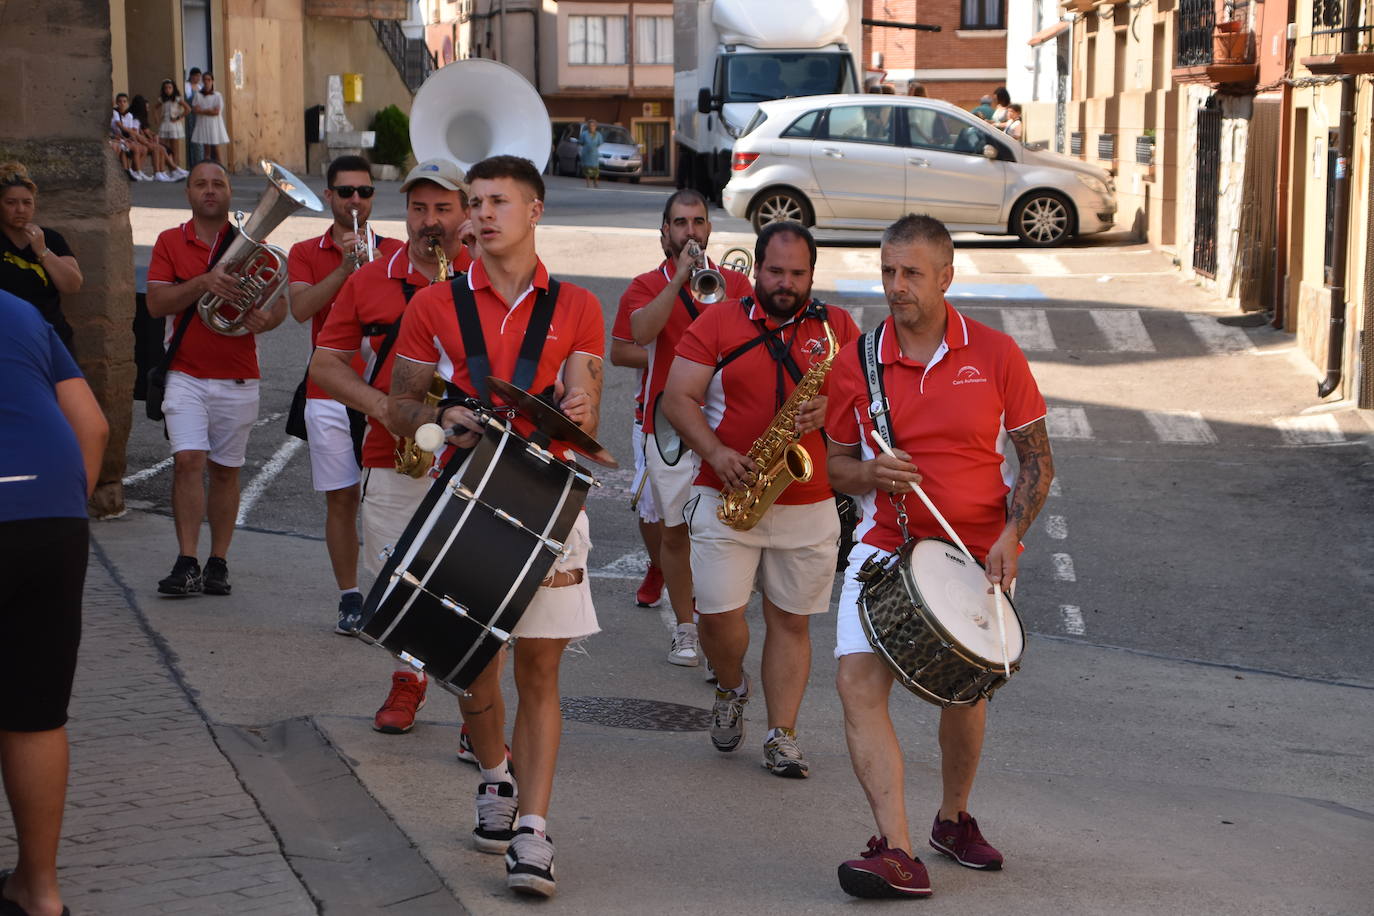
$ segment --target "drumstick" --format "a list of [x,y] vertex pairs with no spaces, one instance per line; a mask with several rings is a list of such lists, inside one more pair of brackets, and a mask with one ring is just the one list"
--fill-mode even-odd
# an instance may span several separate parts
[[[909,482],[914,491],[950,538],[971,561],[977,562],[969,550],[920,486],[913,482]],[[1010,678],[1009,659],[1007,648],[1002,593],[1000,583],[994,583],[994,590],[996,613],[1006,676]],[[896,455],[876,429],[871,431],[872,439],[886,455],[895,459]]]

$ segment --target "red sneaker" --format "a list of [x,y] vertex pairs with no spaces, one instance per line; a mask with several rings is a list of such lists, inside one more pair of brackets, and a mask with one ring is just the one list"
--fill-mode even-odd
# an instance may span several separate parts
[[[458,748],[456,755],[459,761],[477,766],[479,763],[471,742],[468,726],[464,723],[461,727]],[[510,746],[506,744],[506,759],[509,766],[511,759]]]
[[838,867],[838,878],[842,889],[850,895],[863,898],[892,898],[929,897],[932,892],[926,868],[919,859],[908,856],[904,851],[889,849],[886,837],[872,837],[860,858],[845,862]]
[[636,593],[636,602],[639,607],[648,608],[655,608],[661,606],[664,582],[661,570],[654,565],[650,565]]
[[937,811],[932,829],[930,846],[966,867],[987,870],[1000,870],[1003,864],[1003,856],[984,839],[974,818],[965,811],[959,812],[957,822],[941,820]]
[[416,714],[425,704],[427,681],[415,673],[406,671],[395,671],[392,677],[392,688],[385,702],[375,715],[374,722],[374,730],[389,734],[400,734],[408,732],[414,726]]

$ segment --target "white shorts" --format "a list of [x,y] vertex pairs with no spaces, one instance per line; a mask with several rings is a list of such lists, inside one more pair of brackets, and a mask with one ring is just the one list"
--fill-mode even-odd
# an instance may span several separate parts
[[188,450],[206,451],[210,461],[225,467],[239,468],[245,464],[248,439],[259,410],[259,379],[202,379],[171,370],[167,375],[163,405],[166,429],[173,454]]
[[858,610],[858,600],[862,586],[855,576],[863,563],[874,554],[884,554],[888,552],[861,542],[854,544],[846,565],[836,616],[837,637],[834,655],[837,659],[847,654],[872,653],[873,649],[862,627]]
[[591,546],[588,517],[586,511],[581,511],[566,542],[571,551],[567,558],[556,560],[551,572],[583,570],[582,581],[574,585],[559,587],[540,587],[512,631],[513,636],[527,638],[573,639],[590,636],[600,631],[592,599],[587,563]]
[[833,499],[805,505],[773,505],[754,528],[740,532],[725,525],[716,515],[721,502],[717,491],[698,486],[688,513],[691,542],[691,565],[698,613],[709,614],[730,611],[747,605],[757,576],[759,589],[777,607],[792,614],[809,615],[827,611],[838,553],[839,519]]
[[648,435],[643,448],[649,480],[647,489],[652,490],[658,512],[665,526],[672,527],[684,524],[686,504],[693,497],[693,483],[699,471],[699,457],[693,452],[685,450],[676,465],[670,466],[664,462],[653,437]]
[[424,497],[432,481],[428,476],[416,479],[388,468],[367,468],[362,472],[363,486],[362,509],[364,567],[375,576],[380,574],[385,561],[381,550],[397,544]]
[[645,452],[645,439],[641,421],[634,421],[632,429],[632,446],[635,458],[635,472],[631,487],[631,494],[638,493],[637,511],[641,520],[651,524],[661,521],[661,516],[659,512],[652,488],[646,481],[647,471]]
[[318,493],[351,488],[359,483],[361,475],[355,458],[347,410],[340,402],[326,398],[307,398],[305,409],[305,416],[312,473],[313,487]]

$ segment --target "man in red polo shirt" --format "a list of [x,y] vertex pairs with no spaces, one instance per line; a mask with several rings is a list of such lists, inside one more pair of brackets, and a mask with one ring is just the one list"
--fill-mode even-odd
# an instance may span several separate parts
[[[292,245],[288,260],[292,316],[299,322],[311,321],[312,350],[341,288],[372,252],[373,259],[385,258],[406,245],[400,240],[377,236],[369,222],[374,190],[368,161],[359,155],[337,157],[328,167],[325,199],[334,217],[330,228],[319,236]],[[361,619],[362,599],[357,582],[359,478],[347,408],[307,378],[305,417],[314,490],[326,493],[325,542],[340,595],[336,633],[353,636]]]
[[[386,406],[401,318],[413,296],[434,281],[440,268],[431,244],[436,238],[456,272],[466,269],[471,262],[461,240],[466,218],[463,176],[456,163],[435,158],[416,165],[400,188],[406,195],[407,245],[357,270],[343,286],[318,337],[310,369],[311,378],[331,397],[369,417],[362,448],[363,482],[363,555],[366,568],[375,576],[382,570],[382,549],[397,542],[429,487],[431,477],[414,478],[395,471],[395,441],[386,426]],[[373,719],[375,730],[393,735],[410,731],[426,696],[427,678],[399,661],[393,671],[391,692]],[[361,350],[367,364],[361,376],[353,363]],[[355,632],[360,618],[347,621]]]
[[[256,336],[277,327],[285,318],[288,300],[282,295],[270,309],[253,309],[243,320],[249,334],[229,337],[212,331],[199,317],[195,305],[206,292],[229,298],[236,298],[238,286],[222,264],[209,267],[229,231],[230,179],[223,166],[211,161],[199,163],[187,179],[186,195],[193,215],[187,222],[159,234],[152,253],[148,273],[147,307],[152,318],[166,317],[165,341],[169,344],[179,323],[187,327],[169,368],[162,407],[174,461],[172,503],[179,553],[171,573],[158,583],[159,594],[230,594],[226,559],[239,506],[239,471],[244,463],[249,435],[259,409],[259,379]],[[200,525],[208,509],[211,538],[210,553],[203,574],[197,558]],[[208,470],[208,500],[204,478]]]
[[[519,793],[504,748],[504,708],[500,680],[501,652],[459,700],[480,772],[474,845],[483,852],[506,853],[507,883],[516,892],[545,896],[554,894],[553,846],[545,831],[561,729],[558,668],[568,642],[599,632],[585,566],[591,543],[584,511],[568,537],[569,556],[559,559],[514,628],[515,678],[518,701],[512,739],[513,767],[520,777]],[[482,254],[464,281],[472,294],[491,375],[511,380],[539,292],[550,288],[549,274],[536,252],[534,230],[544,210],[544,183],[530,161],[504,154],[481,161],[469,169],[470,213]],[[466,430],[449,441],[460,448],[476,445],[481,427],[470,410],[457,406],[437,409],[424,403],[424,394],[436,369],[454,386],[470,394],[483,390],[471,376],[451,285],[444,283],[417,294],[404,318],[387,415],[393,434],[410,437],[425,422]],[[561,283],[529,391],[556,390],[560,409],[590,435],[597,431],[602,384],[603,316],[595,296],[571,283]],[[516,428],[528,435],[529,427],[518,420]]]
[[[687,188],[673,193],[665,204],[661,232],[666,258],[653,270],[635,277],[622,298],[621,307],[630,309],[629,323],[633,341],[646,348],[648,355],[643,432],[643,455],[656,507],[661,518],[659,557],[677,624],[667,657],[675,665],[694,666],[699,664],[693,597],[693,584],[689,536],[683,513],[700,463],[694,454],[684,454],[670,466],[655,443],[655,407],[664,389],[675,355],[678,342],[687,327],[707,308],[693,297],[688,286],[695,264],[688,242],[694,242],[704,253],[712,230],[706,201],[699,192]],[[740,299],[753,293],[747,277],[735,271],[718,268],[725,280],[725,299]]]
[[702,646],[717,678],[711,740],[718,751],[733,752],[744,736],[743,708],[751,693],[743,662],[750,636],[744,613],[757,579],[763,598],[765,637],[761,672],[769,730],[765,736],[763,766],[779,777],[804,778],[810,769],[796,742],[796,720],[811,666],[809,616],[827,610],[837,557],[840,522],[825,468],[825,391],[800,405],[793,428],[813,461],[812,478],[790,484],[751,530],[737,531],[718,518],[721,488],[739,489],[753,483],[756,467],[747,454],[756,440],[763,435],[806,372],[828,357],[827,323],[840,347],[859,333],[848,312],[819,303],[810,298],[817,248],[809,232],[798,223],[780,222],[764,227],[756,243],[755,299],[729,300],[714,305],[683,333],[664,393],[667,418],[703,460],[687,511]]
[[[953,245],[944,225],[930,217],[910,214],[886,229],[881,248],[882,281],[891,316],[874,332],[895,458],[882,454],[873,441],[872,398],[858,347],[846,347],[832,369],[826,428],[830,438],[830,475],[836,489],[862,498],[862,521],[856,531],[837,614],[838,685],[853,768],[868,798],[878,829],[865,854],[840,866],[841,887],[855,896],[923,897],[931,893],[925,866],[913,855],[904,800],[903,759],[887,707],[894,674],[872,651],[859,620],[857,570],[870,557],[902,546],[896,503],[904,502],[911,537],[947,536],[921,501],[903,496],[918,482],[976,558],[984,562],[990,583],[1007,588],[1016,576],[1020,540],[1043,505],[1054,471],[1045,422],[1046,406],[1023,355],[1011,338],[957,313],[943,298],[953,278]],[[983,741],[987,703],[943,709],[939,729],[944,796],[930,835],[930,846],[970,868],[999,869],[1003,856],[984,839],[967,809]],[[1000,442],[1005,430],[1016,450],[1020,469],[1011,487]]]

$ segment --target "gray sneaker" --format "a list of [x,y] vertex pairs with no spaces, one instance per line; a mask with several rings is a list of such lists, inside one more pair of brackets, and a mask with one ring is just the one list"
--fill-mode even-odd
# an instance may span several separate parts
[[697,625],[690,623],[676,625],[672,639],[668,659],[670,663],[680,666],[694,667],[699,665],[699,658]]
[[481,783],[476,798],[476,824],[472,833],[475,849],[486,853],[501,854],[505,852],[515,834],[514,825],[518,808],[518,797],[516,786],[509,782]]
[[363,597],[360,592],[351,592],[342,595],[339,602],[338,611],[338,621],[333,632],[341,635],[350,636],[355,636],[362,623]]
[[730,752],[736,749],[744,735],[744,707],[749,697],[749,684],[747,676],[744,681],[745,691],[743,695],[739,695],[732,689],[722,689],[718,686],[715,691],[715,700],[712,712],[711,740],[717,751]]
[[788,778],[806,778],[809,774],[809,767],[796,742],[796,733],[794,729],[779,727],[769,731],[769,736],[765,742],[762,766],[778,776]]

